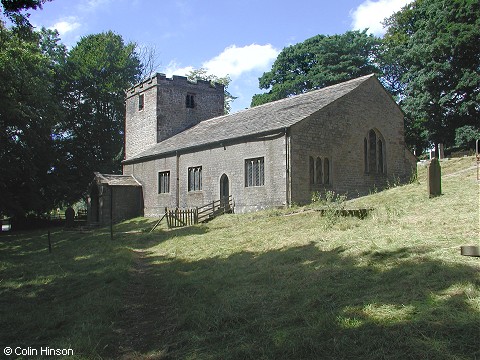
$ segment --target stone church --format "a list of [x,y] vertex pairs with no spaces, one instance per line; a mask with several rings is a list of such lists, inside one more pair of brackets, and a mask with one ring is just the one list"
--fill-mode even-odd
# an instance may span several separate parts
[[[116,213],[115,220],[138,215],[161,217],[166,207],[193,208],[231,195],[235,203],[235,212],[240,213],[309,202],[314,191],[333,191],[355,197],[368,193],[373,188],[382,189],[391,179],[409,180],[415,168],[415,158],[404,145],[404,115],[393,99],[373,74],[335,85],[248,109],[224,116],[224,86],[205,81],[189,82],[185,77],[157,74],[128,90],[126,95],[125,156],[123,163],[123,175],[97,175],[92,187],[90,203],[97,206],[91,218],[100,222],[109,216],[109,206]],[[104,196],[99,200],[99,186]]]

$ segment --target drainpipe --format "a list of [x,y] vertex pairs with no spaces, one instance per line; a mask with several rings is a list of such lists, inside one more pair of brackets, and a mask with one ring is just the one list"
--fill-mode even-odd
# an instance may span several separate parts
[[179,197],[180,193],[179,184],[179,160],[180,156],[177,150],[176,153],[176,206],[178,209],[179,205]]
[[291,191],[290,170],[290,138],[288,134],[288,128],[284,128],[285,140],[285,152],[286,166],[285,170],[286,180],[286,205],[288,208],[291,204]]

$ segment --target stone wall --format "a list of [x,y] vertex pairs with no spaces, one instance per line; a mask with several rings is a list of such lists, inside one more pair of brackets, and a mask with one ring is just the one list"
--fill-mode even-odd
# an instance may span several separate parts
[[[293,126],[291,131],[292,151],[292,201],[300,204],[310,202],[312,191],[322,191],[331,190],[344,194],[351,198],[366,194],[375,188],[380,189],[384,188],[388,182],[399,181],[405,182],[410,179],[413,166],[406,150],[404,140],[404,133],[403,114],[390,96],[375,79],[371,79],[352,92],[308,118]],[[384,142],[384,173],[365,172],[364,141],[371,129],[382,135]],[[315,157],[328,158],[330,167],[330,181],[328,185],[319,184],[311,185],[309,174],[309,156]]]
[[[200,80],[196,83],[189,82],[186,77],[175,76],[171,79],[160,76],[158,81],[157,100],[157,142],[160,142],[182,131],[195,125],[204,120],[219,116],[224,115],[224,89],[223,85],[218,84],[214,87],[207,81]],[[187,94],[194,97],[193,107],[186,107],[186,100]]]
[[[228,176],[231,195],[235,198],[236,212],[245,212],[294,203],[301,204],[310,202],[313,191],[333,191],[344,194],[351,198],[366,194],[370,191],[386,187],[388,183],[409,180],[415,168],[415,160],[405,147],[403,113],[377,80],[372,77],[353,91],[291,127],[287,137],[282,129],[277,134],[255,139],[231,140],[190,151],[161,156],[157,159],[124,165],[124,175],[133,175],[143,185],[143,196],[146,216],[160,216],[166,207],[194,207],[204,205],[220,198],[220,179],[224,173]],[[127,141],[127,158],[153,145],[158,140],[151,137],[151,133],[158,135],[158,139],[172,135],[182,129],[214,115],[223,113],[223,89],[211,88],[208,82],[193,84],[178,76],[168,80],[162,75],[158,75],[143,85],[133,88],[127,101],[127,118],[126,137],[133,136],[132,140]],[[365,166],[365,142],[371,129],[382,142],[382,171],[372,171],[369,166]],[[245,187],[245,159],[264,157],[265,184],[261,186]],[[323,166],[328,159],[329,181],[310,182],[310,157],[321,160]],[[202,190],[188,192],[188,168],[202,166]],[[170,175],[169,193],[159,194],[159,173],[167,171]],[[145,95],[145,109],[139,112],[135,97],[142,91]],[[194,96],[196,109],[185,107],[185,97],[188,93]],[[148,106],[152,101],[159,105],[152,113]],[[290,179],[290,186],[287,185],[287,175]],[[153,122],[146,119],[154,116]],[[157,119],[160,126],[157,134]]]
[[143,196],[142,192],[142,188],[138,186],[113,186],[113,221],[116,223],[128,219],[136,217],[143,216],[144,212]]
[[[153,77],[139,84],[127,91],[125,125],[125,158],[127,159],[138,154],[156,144],[157,111],[156,107],[151,104],[156,104],[157,92],[157,78]],[[144,97],[144,108],[139,111],[139,97],[142,93]]]
[[[123,171],[125,175],[133,175],[142,184],[144,203],[144,210],[145,216],[161,216],[164,212],[165,207],[176,207],[176,193],[177,189],[176,182],[177,175],[176,170],[176,156],[175,155],[162,158],[133,164],[125,165]],[[158,172],[170,171],[170,192],[165,194],[158,194]]]
[[[133,157],[157,143],[178,133],[204,120],[223,115],[224,111],[224,87],[220,83],[213,86],[207,81],[200,80],[195,83],[189,82],[186,77],[175,76],[171,79],[162,74],[158,74],[133,87],[126,92],[126,111],[125,134],[126,139],[125,146],[126,159]],[[187,96],[193,96],[191,107],[187,107],[186,100]],[[143,109],[139,108],[140,96],[143,96]]]
[[110,224],[111,218],[111,200],[113,195],[113,216],[112,221],[115,223],[128,219],[140,216],[143,216],[143,209],[144,211],[142,189],[140,186],[110,186],[106,184],[94,183],[91,187],[87,205],[88,215],[87,221],[91,224],[97,224],[104,226]]
[[[258,210],[276,206],[286,206],[286,186],[285,169],[286,163],[285,138],[283,133],[278,133],[269,138],[259,139],[253,139],[249,142],[230,142],[194,152],[178,155],[178,206],[183,207],[197,207],[220,199],[220,179],[223,174],[228,175],[230,192],[235,201],[235,212],[239,213]],[[158,216],[164,213],[164,207],[175,207],[177,202],[177,157],[173,155],[159,159],[124,166],[124,174],[133,175],[143,185],[145,202],[145,216]],[[245,187],[245,159],[264,157],[265,177],[265,186]],[[188,191],[188,168],[202,166],[202,191]],[[158,172],[170,171],[170,192],[166,194],[158,194]]]

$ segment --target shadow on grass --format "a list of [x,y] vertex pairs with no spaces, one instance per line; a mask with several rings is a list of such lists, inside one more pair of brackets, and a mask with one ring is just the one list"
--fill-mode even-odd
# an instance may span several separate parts
[[139,341],[132,343],[130,350],[139,354],[163,353],[165,358],[260,359],[448,359],[473,359],[479,357],[480,311],[478,307],[480,281],[478,269],[467,265],[452,265],[417,257],[407,248],[392,252],[363,254],[368,260],[383,266],[359,265],[358,259],[348,256],[341,247],[331,251],[321,251],[313,244],[260,254],[244,252],[225,258],[214,258],[191,262],[159,257],[146,258],[151,263],[143,277],[145,290],[135,303],[137,320],[124,318],[118,325],[131,327],[123,333],[127,337],[137,333]]
[[206,233],[209,228],[198,226],[174,230],[116,236],[112,243],[107,232],[97,231],[88,235],[58,231],[52,234],[53,254],[48,254],[44,232],[31,232],[20,238],[1,238],[0,245],[0,345],[39,348],[44,345],[53,348],[71,347],[80,358],[113,357],[128,354],[156,354],[163,358],[268,359],[366,358],[373,359],[397,358],[472,359],[480,357],[478,338],[480,331],[480,281],[478,268],[461,264],[447,264],[427,258],[428,250],[406,247],[393,251],[361,253],[362,260],[347,255],[343,248],[322,252],[313,244],[260,253],[241,252],[225,258],[214,258],[188,262],[173,258],[147,257],[145,266],[133,277],[131,273],[132,249],[145,249],[172,238]]
[[132,256],[121,241],[113,241],[100,231],[85,234],[57,229],[51,233],[52,253],[48,253],[48,239],[46,231],[18,233],[8,238],[2,237],[0,245],[0,345],[4,346],[39,349],[47,346],[51,348],[72,348],[77,356],[87,358],[95,357],[101,351],[110,351],[108,345],[114,342],[111,326],[119,310],[123,306],[122,291],[127,287]]
[[[118,341],[119,334],[115,332],[115,324],[125,304],[125,293],[134,279],[132,275],[133,249],[147,249],[152,246],[175,237],[203,234],[207,231],[205,227],[198,226],[170,231],[160,231],[152,233],[121,234],[117,229],[112,242],[108,229],[102,229],[86,232],[55,229],[51,231],[52,254],[48,252],[48,241],[47,230],[19,232],[3,236],[0,240],[0,345],[14,347],[39,349],[47,346],[51,348],[72,348],[75,354],[82,358],[108,357],[113,351]],[[148,221],[136,221],[122,227],[122,229],[137,229],[149,224]]]

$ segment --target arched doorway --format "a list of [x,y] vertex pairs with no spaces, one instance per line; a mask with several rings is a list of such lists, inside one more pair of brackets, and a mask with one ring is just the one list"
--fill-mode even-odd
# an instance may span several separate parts
[[222,206],[223,207],[228,206],[228,199],[230,194],[229,191],[229,180],[227,175],[223,174],[220,179],[220,198]]

